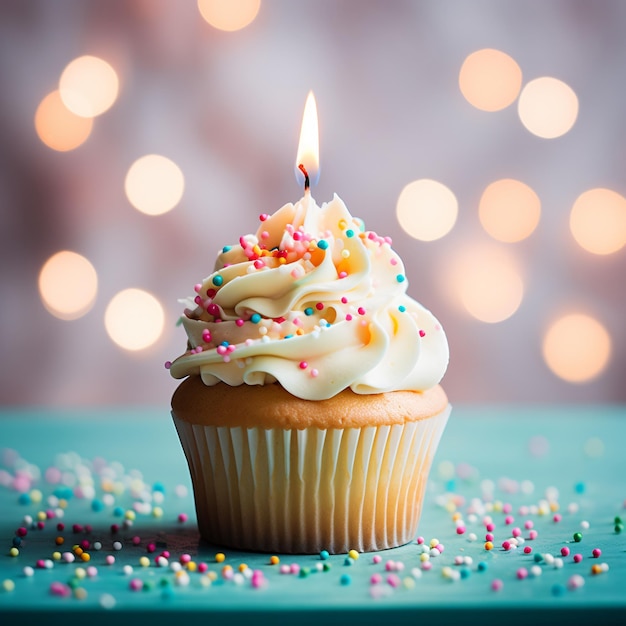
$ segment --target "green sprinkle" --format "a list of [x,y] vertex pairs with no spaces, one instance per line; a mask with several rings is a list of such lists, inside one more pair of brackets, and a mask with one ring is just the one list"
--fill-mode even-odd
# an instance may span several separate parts
[[308,577],[311,572],[310,568],[308,567],[302,567],[299,572],[299,576],[300,578],[304,578]]
[[323,565],[323,571],[329,571],[331,568],[331,564],[328,562],[324,562]]
[[257,324],[261,321],[261,315],[257,313],[255,313],[251,316],[250,320],[252,323]]
[[304,309],[304,311],[305,315],[309,316],[313,315],[314,311],[312,307],[308,307]]
[[348,229],[345,234],[348,238],[352,238],[354,235],[355,234],[353,230],[352,229]]
[[573,534],[573,538],[575,542],[581,542],[583,537],[582,533],[578,532],[577,532]]
[[212,282],[214,285],[219,287],[220,286],[223,284],[223,278],[221,275],[217,275],[213,277]]
[[321,240],[317,243],[317,247],[320,249],[325,250],[327,249],[329,245],[327,241],[323,240]]
[[624,530],[624,526],[622,523],[618,523],[616,524],[615,525],[615,532],[619,534]]

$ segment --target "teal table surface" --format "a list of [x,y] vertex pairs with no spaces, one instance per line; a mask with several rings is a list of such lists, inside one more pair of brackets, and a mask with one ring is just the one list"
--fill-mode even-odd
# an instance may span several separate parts
[[[445,548],[439,555],[415,541],[399,548],[348,559],[346,555],[274,555],[239,552],[202,543],[196,530],[193,497],[186,461],[168,411],[153,407],[88,410],[6,409],[0,411],[0,624],[126,624],[145,617],[148,624],[169,624],[181,620],[216,624],[423,623],[530,624],[579,623],[626,624],[626,416],[626,406],[581,406],[455,406],[433,464],[418,533],[428,545],[434,539]],[[485,546],[488,520],[494,525],[492,550]],[[502,544],[518,535],[521,539],[507,550]]]

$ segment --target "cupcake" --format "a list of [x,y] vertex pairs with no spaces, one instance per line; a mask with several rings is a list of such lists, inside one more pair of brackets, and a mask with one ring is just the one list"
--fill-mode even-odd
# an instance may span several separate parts
[[184,379],[172,396],[172,415],[190,470],[200,533],[206,541],[220,546],[264,552],[295,553],[370,551],[400,546],[415,538],[430,466],[451,409],[440,383],[447,367],[449,354],[445,333],[435,316],[408,295],[403,263],[392,248],[390,239],[366,230],[362,221],[352,216],[338,196],[318,207],[308,191],[298,203],[285,205],[272,215],[261,215],[257,231],[222,249],[210,276],[194,286],[195,295],[185,301],[181,321],[188,338],[187,351],[168,365],[173,378]]

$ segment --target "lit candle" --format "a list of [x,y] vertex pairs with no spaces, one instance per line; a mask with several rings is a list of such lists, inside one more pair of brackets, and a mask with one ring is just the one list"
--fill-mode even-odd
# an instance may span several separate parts
[[299,183],[304,175],[304,183],[305,195],[310,193],[309,188],[311,184],[316,184],[319,177],[319,134],[317,110],[314,94],[310,90],[305,104],[296,160],[296,178]]

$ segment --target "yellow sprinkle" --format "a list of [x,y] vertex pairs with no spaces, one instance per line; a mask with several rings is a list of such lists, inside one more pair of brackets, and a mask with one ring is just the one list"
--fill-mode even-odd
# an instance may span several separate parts
[[454,513],[456,510],[456,505],[454,501],[451,500],[447,502],[445,507],[447,512],[450,513]]
[[215,561],[219,563],[223,563],[226,558],[226,557],[224,553],[217,553],[215,556]]
[[134,511],[132,510],[127,510],[125,513],[125,519],[133,521],[136,519],[136,515]]
[[108,492],[112,492],[114,488],[114,482],[109,479],[103,479],[101,483],[101,487],[103,491]]
[[81,560],[84,562],[89,562],[90,560],[90,554],[86,552],[83,552],[80,556]]
[[403,580],[403,586],[407,589],[413,589],[415,585],[415,580],[411,577],[405,577]]
[[248,568],[247,564],[243,563],[241,563],[238,568],[240,572],[244,572]]
[[14,591],[15,587],[15,584],[13,580],[7,579],[2,582],[2,586],[5,591],[10,592]]
[[80,587],[74,589],[74,596],[76,599],[83,600],[87,597],[87,592],[84,588]]
[[[43,497],[42,492],[38,489],[34,489],[29,493],[32,502],[37,503],[41,502]],[[42,519],[46,519],[45,513],[44,512],[44,518]]]
[[488,551],[493,549],[494,545],[491,541],[487,541],[484,545],[485,550],[489,550]]
[[348,555],[351,559],[356,560],[359,558],[359,554],[357,550],[351,549],[348,553]]
[[437,538],[433,538],[430,542],[430,547],[433,548],[440,544],[440,542]]
[[58,504],[59,508],[63,509],[67,508],[68,504],[68,501],[65,499],[59,499]]
[[461,513],[459,512],[455,512],[452,516],[452,520],[455,521],[461,519]]
[[47,516],[45,512],[44,511],[40,511],[37,513],[37,517],[38,521],[45,521],[47,518]]
[[211,578],[207,576],[204,576],[200,577],[200,582],[203,587],[209,587],[212,583],[212,582]]
[[495,501],[493,506],[493,510],[497,512],[501,512],[502,511],[503,503],[500,501]]
[[215,571],[209,571],[206,573],[206,577],[208,577],[211,581],[215,581],[218,579],[218,575],[217,574]]
[[270,559],[270,564],[272,565],[276,565],[280,563],[280,560],[278,556],[271,556]]
[[62,556],[60,552],[58,551],[56,551],[52,553],[52,559],[57,561],[61,560]]
[[346,220],[342,219],[340,221],[339,219],[338,225],[341,230],[345,229],[347,227],[347,223]]
[[557,512],[559,509],[559,504],[556,502],[551,502],[550,504],[550,508],[551,512]]
[[153,506],[152,513],[153,517],[159,518],[163,516],[163,510],[161,507],[157,506],[155,506],[154,508]]
[[9,556],[13,557],[17,557],[19,555],[19,551],[16,547],[12,547],[9,551]]
[[74,575],[79,579],[84,579],[86,576],[86,571],[85,569],[81,567],[77,567],[74,572]]
[[285,259],[287,258],[281,257],[278,258],[278,262],[280,265],[285,264],[286,264],[287,260]]
[[430,555],[427,553],[424,553],[420,554],[420,560],[421,562],[425,562],[430,560]]
[[193,561],[189,561],[186,565],[187,570],[191,572],[195,572],[197,569],[197,564]]
[[143,556],[139,558],[139,564],[143,567],[147,567],[150,565],[150,561],[148,557],[144,556]]

